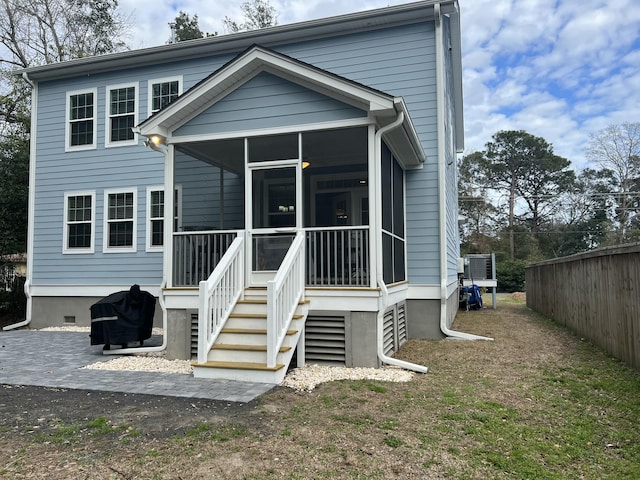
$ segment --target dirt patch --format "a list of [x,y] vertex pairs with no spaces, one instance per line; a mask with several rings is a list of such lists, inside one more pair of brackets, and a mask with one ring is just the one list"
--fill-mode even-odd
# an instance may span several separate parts
[[[612,454],[600,463],[601,440],[593,436],[580,443],[594,442],[587,462],[563,453],[556,459],[537,450],[550,443],[552,449],[563,449],[562,441],[553,437],[563,420],[564,399],[572,400],[558,372],[579,366],[585,346],[580,339],[526,309],[521,302],[508,298],[495,309],[459,313],[453,329],[493,337],[495,341],[411,340],[402,347],[397,357],[429,366],[429,374],[416,376],[409,383],[393,383],[369,380],[338,381],[322,384],[309,393],[280,387],[248,404],[161,397],[25,387],[0,387],[0,477],[37,479],[138,478],[186,479],[193,478],[258,479],[375,478],[545,478],[551,478],[601,478],[584,470],[590,464],[604,477],[619,467]],[[509,464],[513,443],[531,444],[535,459],[545,470],[518,471]],[[621,417],[604,403],[595,405],[580,399],[580,414],[605,422],[594,433],[598,436]],[[491,432],[507,426],[505,433],[522,425],[526,427],[513,438],[499,435],[490,438]],[[596,351],[591,353],[591,371],[607,358]],[[640,437],[631,435],[622,450],[627,456]],[[554,462],[563,462],[557,470]]]

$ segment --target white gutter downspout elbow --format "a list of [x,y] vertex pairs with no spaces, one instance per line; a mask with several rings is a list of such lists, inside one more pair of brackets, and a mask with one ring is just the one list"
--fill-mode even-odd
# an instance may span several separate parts
[[32,317],[32,298],[30,292],[32,269],[32,259],[28,252],[33,251],[33,217],[31,209],[34,209],[35,201],[35,153],[36,149],[35,138],[35,133],[37,126],[37,84],[29,78],[27,72],[22,72],[22,78],[32,86],[32,101],[30,143],[29,189],[28,208],[27,260],[27,269],[26,280],[24,286],[24,291],[26,298],[26,311],[25,320],[3,327],[3,331],[7,331],[20,328],[30,324]]
[[[388,306],[388,290],[384,281],[382,273],[382,260],[381,243],[378,244],[376,259],[377,267],[377,283],[381,290],[382,294],[379,301],[377,320],[377,355],[381,363],[395,366],[420,373],[428,373],[428,367],[427,367],[387,356],[384,352],[384,340],[383,336],[384,316],[385,311]],[[402,125],[404,121],[404,112],[400,111],[393,122],[381,128],[376,132],[374,146],[375,150],[374,157],[375,167],[374,165],[375,175],[376,189],[378,193],[374,196],[376,204],[376,217],[381,219],[381,180],[380,176],[381,150],[382,135],[387,132]],[[380,230],[381,228],[381,223],[376,221]]]
[[[132,353],[142,353],[164,351],[167,347],[167,333],[168,315],[164,298],[164,290],[167,284],[165,269],[163,265],[163,276],[158,297],[159,304],[162,311],[162,330],[163,328],[162,342],[160,346],[145,347],[125,348],[113,350],[103,350],[103,355],[116,355]],[[150,141],[145,143],[153,150],[164,154],[165,160],[165,178],[166,178],[169,162],[168,160],[169,152],[166,146],[162,147]],[[173,211],[173,195],[165,196],[165,201],[170,203],[169,208],[165,208],[165,211]],[[132,129],[135,134],[140,134],[140,130],[137,127]],[[165,222],[165,227],[170,229],[171,222]],[[165,258],[163,254],[163,263]],[[169,238],[165,234],[165,238]]]
[[493,340],[493,338],[460,332],[449,329],[447,319],[447,287],[448,275],[447,254],[446,193],[445,146],[444,117],[444,73],[443,68],[444,60],[442,56],[443,49],[442,26],[440,3],[434,5],[436,48],[437,115],[438,149],[438,188],[439,210],[439,230],[440,282],[440,328],[443,334],[449,337],[464,340]]

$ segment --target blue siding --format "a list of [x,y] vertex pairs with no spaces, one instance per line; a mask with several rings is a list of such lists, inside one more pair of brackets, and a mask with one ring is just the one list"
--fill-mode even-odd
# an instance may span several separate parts
[[292,126],[311,123],[350,119],[367,116],[365,112],[268,73],[262,72],[231,93],[201,114],[174,132],[174,136],[207,134],[259,129],[273,127]]
[[[185,91],[232,59],[232,54],[180,61],[179,59],[163,65],[40,83],[37,149],[35,239],[33,284],[85,284],[160,283],[162,254],[145,252],[146,186],[163,184],[163,156],[141,146],[104,148],[105,90],[107,85],[138,81],[139,121],[144,120],[147,110],[147,80],[178,75],[183,75]],[[409,280],[415,284],[438,283],[437,186],[436,87],[434,26],[428,22],[297,43],[270,47],[285,54],[347,78],[404,98],[428,159],[423,169],[407,172],[406,192]],[[179,134],[216,130],[226,131],[340,118],[352,118],[363,113],[267,74],[261,74],[179,130]],[[138,227],[137,252],[128,254],[102,254],[103,189],[134,186],[138,189]],[[64,192],[72,190],[96,190],[96,238],[94,255],[62,255]],[[97,150],[64,153],[65,91],[98,87]],[[280,95],[270,105],[264,91]],[[215,218],[199,217],[213,223]],[[248,101],[257,101],[247,110]],[[205,126],[202,121],[214,121]],[[287,109],[281,108],[284,99]],[[185,205],[192,200],[186,197]]]

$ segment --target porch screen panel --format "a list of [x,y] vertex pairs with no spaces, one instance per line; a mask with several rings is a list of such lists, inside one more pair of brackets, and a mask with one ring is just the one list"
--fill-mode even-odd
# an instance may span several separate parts
[[387,146],[383,144],[381,160],[381,171],[382,193],[382,223],[383,229],[389,232],[393,232],[393,198],[394,200],[393,191],[392,164],[392,156],[390,151]]
[[248,160],[250,163],[255,162],[298,159],[299,155],[298,134],[286,134],[282,135],[277,135],[248,138]]

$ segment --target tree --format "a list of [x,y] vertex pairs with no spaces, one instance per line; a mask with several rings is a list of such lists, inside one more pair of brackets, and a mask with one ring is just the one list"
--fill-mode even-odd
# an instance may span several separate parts
[[0,0],[0,48],[0,72],[0,254],[24,252],[26,248],[26,227],[28,191],[30,84],[12,72],[17,69],[117,51],[127,47],[119,40],[128,28],[128,22],[118,13],[118,0]]
[[169,41],[169,43],[174,43],[182,41],[197,39],[217,35],[217,33],[210,34],[202,31],[199,26],[198,15],[196,14],[191,18],[188,13],[181,10],[176,17],[174,22],[170,23],[172,30],[172,37]]
[[268,0],[253,0],[242,3],[241,8],[243,12],[245,21],[243,23],[239,23],[227,17],[222,21],[229,32],[234,33],[265,28],[277,25],[277,13],[275,7],[272,6]]
[[638,218],[640,195],[640,122],[626,122],[619,125],[611,125],[591,136],[586,152],[587,157],[603,169],[607,169],[612,172],[614,182],[612,196],[616,204],[615,213],[615,218],[617,225],[617,243],[623,243],[632,239],[628,229],[640,222]]
[[534,136],[522,130],[517,131],[500,131],[493,135],[492,140],[486,144],[486,149],[480,163],[484,184],[508,196],[509,251],[511,261],[515,258],[514,226],[516,222],[516,199],[521,198],[528,209],[530,229],[534,234],[538,231],[543,219],[553,211],[558,192],[572,181],[574,173],[568,169],[570,161],[555,155],[551,146],[543,138]]
[[471,253],[480,253],[492,250],[492,233],[496,231],[496,220],[497,210],[490,200],[489,195],[489,189],[481,183],[480,162],[482,158],[482,152],[474,152],[463,157],[459,162],[458,169],[459,173],[458,184],[460,222],[461,246],[462,254]]

